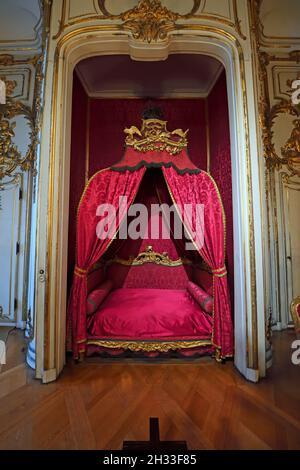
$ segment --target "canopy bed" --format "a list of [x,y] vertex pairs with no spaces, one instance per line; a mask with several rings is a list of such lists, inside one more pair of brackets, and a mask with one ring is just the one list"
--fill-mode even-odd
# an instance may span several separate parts
[[[106,352],[115,355],[130,351],[150,357],[175,351],[186,356],[197,354],[212,354],[219,360],[233,356],[233,331],[225,261],[225,218],[221,198],[216,184],[211,176],[194,165],[187,154],[187,132],[180,129],[168,131],[167,122],[157,118],[144,116],[141,130],[134,126],[125,129],[126,143],[123,159],[116,164],[95,173],[86,186],[79,204],[77,215],[76,263],[68,307],[67,341],[74,357]],[[149,206],[155,199],[162,203],[176,204],[177,214],[184,228],[186,237],[193,244],[194,250],[187,250],[185,240],[174,240],[172,251],[163,249],[166,243],[163,239],[123,240],[117,237],[123,223],[128,222],[128,212],[133,202],[138,200]],[[96,232],[98,222],[97,207],[101,204],[111,204],[115,209],[115,220],[109,222],[108,235],[105,239],[98,238]],[[196,227],[196,204],[202,204],[204,208],[203,244],[197,234],[193,237]],[[192,217],[184,217],[184,207],[188,203],[192,209]],[[166,220],[162,211],[159,215],[172,231],[171,222]],[[119,196],[127,196],[126,204],[119,205]]]

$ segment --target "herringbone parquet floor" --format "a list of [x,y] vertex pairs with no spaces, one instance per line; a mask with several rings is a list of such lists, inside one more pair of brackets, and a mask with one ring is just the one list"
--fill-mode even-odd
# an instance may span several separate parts
[[208,358],[193,362],[156,364],[152,363],[112,362],[74,364],[70,362],[57,382],[45,385],[28,377],[28,383],[0,400],[0,449],[120,449],[124,440],[147,440],[149,416],[159,416],[161,440],[186,440],[190,449],[300,449],[300,369],[290,363],[290,345],[295,333],[288,331],[274,336],[275,352],[274,367],[267,377],[258,384],[252,384],[244,380],[234,368],[232,362],[221,366]]

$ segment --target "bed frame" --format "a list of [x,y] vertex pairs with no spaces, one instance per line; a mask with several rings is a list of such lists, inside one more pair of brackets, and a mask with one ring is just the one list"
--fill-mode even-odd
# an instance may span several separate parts
[[[201,347],[205,346],[208,347],[212,346],[211,341],[203,340],[171,340],[167,341],[147,340],[101,340],[89,338],[86,345],[97,346],[112,349],[122,349],[134,352],[146,352],[150,353],[161,352],[167,352],[179,349],[187,349]],[[205,272],[211,274],[210,269],[203,260],[197,264],[193,263],[190,259],[183,257],[173,260],[169,256],[167,252],[160,253],[154,251],[152,246],[148,245],[145,250],[139,253],[136,257],[130,256],[126,259],[115,256],[114,258],[95,264],[89,273],[91,274],[101,268],[105,272],[107,267],[113,264],[119,264],[125,266],[140,266],[148,263],[152,263],[167,267],[178,267],[184,265],[188,265]]]

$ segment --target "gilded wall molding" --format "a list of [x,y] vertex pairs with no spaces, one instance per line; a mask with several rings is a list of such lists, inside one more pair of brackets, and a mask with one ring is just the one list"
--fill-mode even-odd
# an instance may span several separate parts
[[[37,143],[37,139],[34,131],[35,127],[34,116],[31,108],[18,101],[14,101],[8,98],[6,105],[0,105],[0,179],[6,176],[10,176],[15,170],[18,167],[27,172],[32,167],[35,156],[35,151]],[[14,142],[16,122],[11,120],[18,116],[24,116],[24,117],[29,125],[29,131],[30,143],[26,152],[23,156]]]
[[[286,318],[285,308],[282,301],[286,287],[288,266],[283,260],[287,255],[286,251],[282,251],[280,238],[285,229],[282,224],[284,209],[282,205],[282,188],[277,179],[294,190],[299,190],[300,163],[299,142],[299,127],[300,107],[292,102],[292,81],[288,77],[297,77],[297,69],[300,64],[300,52],[296,41],[290,38],[290,45],[285,40],[280,43],[279,38],[272,38],[272,42],[265,43],[260,15],[260,10],[263,0],[250,0],[251,26],[251,32],[257,60],[258,81],[258,103],[259,121],[261,132],[263,156],[265,164],[265,181],[268,248],[270,255],[270,264],[269,269],[275,271],[271,281],[273,295],[270,293],[269,308],[266,314],[266,340],[267,348],[270,347],[272,326]],[[282,115],[294,118],[293,125],[289,137],[282,137],[275,134],[276,124]],[[290,125],[282,127],[286,131]],[[289,50],[283,50],[288,46]],[[284,141],[278,142],[278,138]]]
[[[284,56],[277,56],[261,50],[260,35],[262,28],[260,17],[260,7],[263,0],[252,0],[251,4],[252,20],[252,31],[254,35],[255,44],[258,58],[258,70],[260,87],[259,110],[259,120],[262,133],[262,137],[264,152],[264,156],[266,163],[267,169],[275,168],[279,169],[285,164],[291,170],[293,164],[291,159],[282,151],[280,156],[276,152],[273,138],[274,134],[273,127],[277,117],[281,114],[289,114],[296,117],[300,117],[300,105],[296,105],[292,103],[292,99],[281,99],[277,104],[271,105],[270,93],[268,81],[268,67],[270,63],[277,62],[300,63],[300,51],[296,50],[290,52]],[[282,149],[286,148],[283,145]]]
[[[17,84],[15,81],[5,79],[6,84],[7,101],[5,105],[0,105],[0,179],[12,175],[16,168],[26,171],[32,170],[34,175],[36,174],[35,168],[36,155],[36,151],[38,143],[38,136],[40,129],[41,114],[42,102],[41,104],[42,97],[43,69],[47,44],[47,39],[49,31],[51,7],[52,1],[40,2],[41,13],[43,24],[43,30],[41,36],[42,50],[41,54],[37,54],[29,57],[18,57],[11,54],[4,54],[0,55],[0,67],[3,67],[1,74],[5,78],[5,67],[27,66],[34,67],[35,72],[35,76],[32,106],[27,106],[20,100],[15,100],[10,97]],[[29,136],[30,142],[27,150],[23,156],[14,142],[16,123],[12,120],[18,116],[23,116],[29,126]],[[16,67],[16,73],[19,71]]]
[[133,8],[118,15],[113,15],[108,12],[105,6],[105,0],[99,0],[99,7],[105,17],[111,20],[121,20],[123,29],[131,33],[134,39],[150,42],[166,39],[168,32],[175,29],[176,20],[183,19],[187,19],[192,18],[199,8],[203,0],[194,0],[194,4],[190,12],[184,15],[172,11],[163,6],[159,0],[139,0],[138,5]]
[[181,24],[176,23],[180,20],[191,20],[189,19],[214,21],[234,29],[239,37],[243,40],[247,39],[241,28],[241,21],[238,14],[237,0],[232,0],[233,18],[226,18],[219,15],[199,12],[205,5],[205,0],[194,0],[193,6],[189,12],[185,14],[181,14],[173,11],[162,5],[160,0],[139,0],[138,4],[134,7],[118,14],[113,14],[108,11],[105,0],[94,0],[98,7],[98,14],[96,8],[94,14],[76,17],[72,19],[68,18],[67,9],[67,0],[63,0],[62,9],[62,13],[57,33],[52,37],[57,40],[64,32],[69,27],[90,21],[101,20],[118,21],[114,25],[118,30],[128,32],[134,39],[148,42],[149,43],[165,40],[170,32],[180,28]]
[[[41,56],[37,55],[27,58],[17,58],[9,54],[4,54],[0,56],[0,66],[3,67],[1,78],[3,78],[7,86],[6,90],[7,100],[5,105],[0,105],[0,179],[10,175],[18,168],[24,171],[34,170],[34,164],[36,156],[36,149],[38,141],[38,136],[37,117],[40,111],[40,89],[39,85],[42,79],[41,72],[42,65],[41,60]],[[34,66],[35,70],[34,97],[32,106],[25,105],[22,100],[14,100],[11,96],[17,84],[16,80],[6,80],[5,67],[14,67],[20,65]],[[29,144],[25,154],[20,151],[14,141],[17,132],[16,123],[13,119],[22,115],[29,127]],[[16,74],[18,73],[18,69],[16,69]]]

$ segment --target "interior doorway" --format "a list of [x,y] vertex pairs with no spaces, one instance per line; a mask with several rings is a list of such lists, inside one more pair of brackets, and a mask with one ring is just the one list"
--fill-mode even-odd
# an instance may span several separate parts
[[[46,274],[37,291],[37,307],[38,357],[37,376],[42,377],[44,381],[54,380],[64,365],[65,359],[65,332],[67,288],[66,283],[68,267],[66,254],[68,250],[70,161],[71,151],[71,125],[73,78],[74,69],[81,60],[98,55],[129,55],[134,51],[126,36],[111,39],[108,35],[104,39],[100,30],[81,39],[80,33],[69,36],[59,44],[54,62],[48,69],[49,80],[47,85],[52,87],[52,95],[46,96],[45,114],[50,111],[44,122],[41,157],[41,182],[50,190],[46,193],[41,191],[39,197],[40,219],[45,221],[44,225],[40,223],[39,237],[46,242],[40,244],[38,259],[39,269],[46,267]],[[265,374],[265,340],[264,295],[263,283],[256,283],[263,278],[261,224],[261,212],[259,178],[252,182],[251,173],[258,173],[258,162],[254,147],[249,145],[250,139],[253,145],[256,141],[255,128],[248,125],[248,121],[255,118],[253,105],[247,106],[254,101],[249,77],[246,84],[244,71],[245,64],[242,52],[238,45],[222,32],[208,36],[200,32],[192,38],[172,37],[167,46],[167,55],[162,44],[162,56],[177,54],[189,54],[194,58],[197,54],[213,57],[223,64],[226,72],[231,154],[233,217],[233,233],[235,252],[234,279],[235,365],[249,380],[256,381]],[[155,49],[155,59],[152,49],[148,47],[138,51],[140,60],[145,60],[159,60],[159,51]],[[50,135],[45,131],[51,129]]]

